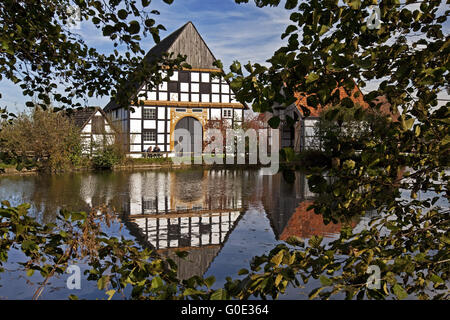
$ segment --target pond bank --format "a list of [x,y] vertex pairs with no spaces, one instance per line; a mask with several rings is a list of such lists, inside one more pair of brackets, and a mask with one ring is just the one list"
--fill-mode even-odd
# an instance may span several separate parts
[[[227,164],[181,164],[165,163],[143,164],[137,164],[132,163],[124,165],[117,165],[113,167],[110,171],[121,171],[148,170],[171,169],[205,168],[206,169],[248,169],[250,170],[259,169],[265,166],[262,165],[252,164],[235,164],[231,165]],[[48,174],[48,172],[39,171],[39,170],[35,168],[31,169],[23,169],[20,171],[13,167],[10,168],[4,168],[4,170],[0,172],[0,176],[12,176],[33,175],[41,173],[45,173]],[[66,173],[89,172],[106,171],[92,168],[85,168],[78,168],[62,172],[58,172],[57,174]]]
[[21,171],[18,170],[14,167],[5,167],[7,168],[2,168],[2,170],[0,172],[0,176],[19,175],[30,175],[37,174],[39,170],[35,169],[24,169]]

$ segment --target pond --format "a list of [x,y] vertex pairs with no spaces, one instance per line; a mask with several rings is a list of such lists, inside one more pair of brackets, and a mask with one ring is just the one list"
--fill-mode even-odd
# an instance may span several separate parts
[[[87,210],[102,205],[107,205],[118,212],[125,228],[120,229],[118,224],[108,229],[108,234],[133,239],[139,246],[149,246],[162,255],[171,257],[179,264],[178,277],[184,280],[194,275],[215,276],[217,280],[215,286],[221,286],[228,275],[236,279],[239,269],[248,268],[252,257],[266,253],[277,244],[293,235],[306,239],[314,235],[322,235],[328,241],[336,237],[340,230],[340,224],[323,225],[321,216],[307,210],[314,196],[309,190],[305,175],[299,172],[295,172],[296,180],[292,183],[286,182],[281,174],[270,176],[264,175],[258,170],[216,170],[191,169],[183,170],[83,173],[56,175],[13,176],[0,178],[0,199],[9,201],[13,206],[27,201],[32,205],[31,211],[41,222],[55,222],[57,211],[61,208],[78,211]],[[38,274],[28,278],[15,262],[24,260],[18,252],[12,252],[4,273],[0,273],[0,299],[31,299],[41,278]],[[66,299],[71,293],[82,299],[103,299],[107,297],[104,292],[97,289],[96,283],[83,278],[80,290],[66,288],[66,276],[53,278],[42,294],[41,299]],[[308,292],[320,285],[318,281],[309,281],[307,288],[297,289],[290,288],[280,299],[307,299]],[[190,252],[187,260],[179,259],[175,254],[176,249]],[[362,219],[355,222],[355,226],[365,224]]]

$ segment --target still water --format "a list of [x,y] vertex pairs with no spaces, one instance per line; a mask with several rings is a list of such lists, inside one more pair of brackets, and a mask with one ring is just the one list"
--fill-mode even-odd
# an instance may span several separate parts
[[[306,239],[314,235],[323,235],[327,241],[333,239],[340,232],[340,224],[323,225],[321,216],[307,210],[314,196],[309,190],[305,176],[297,171],[295,183],[287,183],[280,174],[265,177],[257,170],[213,170],[191,169],[185,170],[126,172],[82,173],[59,175],[13,176],[0,178],[0,200],[9,200],[13,206],[25,202],[32,204],[31,212],[41,221],[47,223],[55,221],[57,211],[61,208],[78,211],[87,210],[104,204],[116,210],[125,227],[120,230],[118,224],[108,229],[108,234],[132,239],[140,246],[149,246],[162,255],[174,258],[179,266],[178,275],[182,280],[195,275],[216,276],[216,287],[224,283],[227,276],[237,278],[237,272],[243,268],[248,268],[252,257],[266,253],[277,244],[293,235]],[[19,253],[12,252],[10,260],[5,266],[7,271],[0,274],[0,299],[30,299],[42,279],[37,275],[27,277],[16,262],[25,260]],[[40,298],[47,299],[66,299],[72,293],[83,299],[103,299],[108,297],[96,287],[96,283],[82,279],[81,290],[70,290],[66,288],[67,275],[52,279]],[[319,285],[316,281],[308,282],[308,288],[292,289],[279,298],[298,299],[307,299],[307,293]],[[184,250],[190,253],[186,261],[174,257],[175,250]],[[355,222],[361,225],[363,220]]]

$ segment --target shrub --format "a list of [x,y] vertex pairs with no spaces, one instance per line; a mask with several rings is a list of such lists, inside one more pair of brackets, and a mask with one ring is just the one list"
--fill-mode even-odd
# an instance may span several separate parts
[[2,150],[9,158],[16,159],[19,168],[21,164],[26,166],[30,163],[34,163],[39,169],[54,172],[67,170],[73,166],[72,160],[81,152],[80,143],[81,145],[79,130],[62,112],[55,112],[51,109],[44,110],[36,107],[32,113],[22,113],[15,119],[11,121],[2,123],[2,129],[0,133],[0,141]]
[[331,167],[331,160],[323,151],[311,149],[312,150],[305,150],[301,152],[298,156],[298,160],[302,164],[300,165],[306,169],[317,167],[324,168],[322,167],[329,168]]
[[114,145],[108,145],[101,147],[97,148],[92,158],[92,164],[95,169],[112,169],[114,165],[120,164],[123,160],[123,156],[120,150]]

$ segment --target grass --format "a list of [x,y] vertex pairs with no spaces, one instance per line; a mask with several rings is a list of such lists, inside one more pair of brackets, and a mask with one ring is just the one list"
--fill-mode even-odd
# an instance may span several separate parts
[[171,164],[172,162],[171,158],[166,158],[162,157],[160,158],[131,158],[127,159],[127,163],[129,160],[129,163],[134,164]]
[[17,165],[15,164],[8,164],[1,162],[0,163],[0,169],[12,168],[16,168]]

